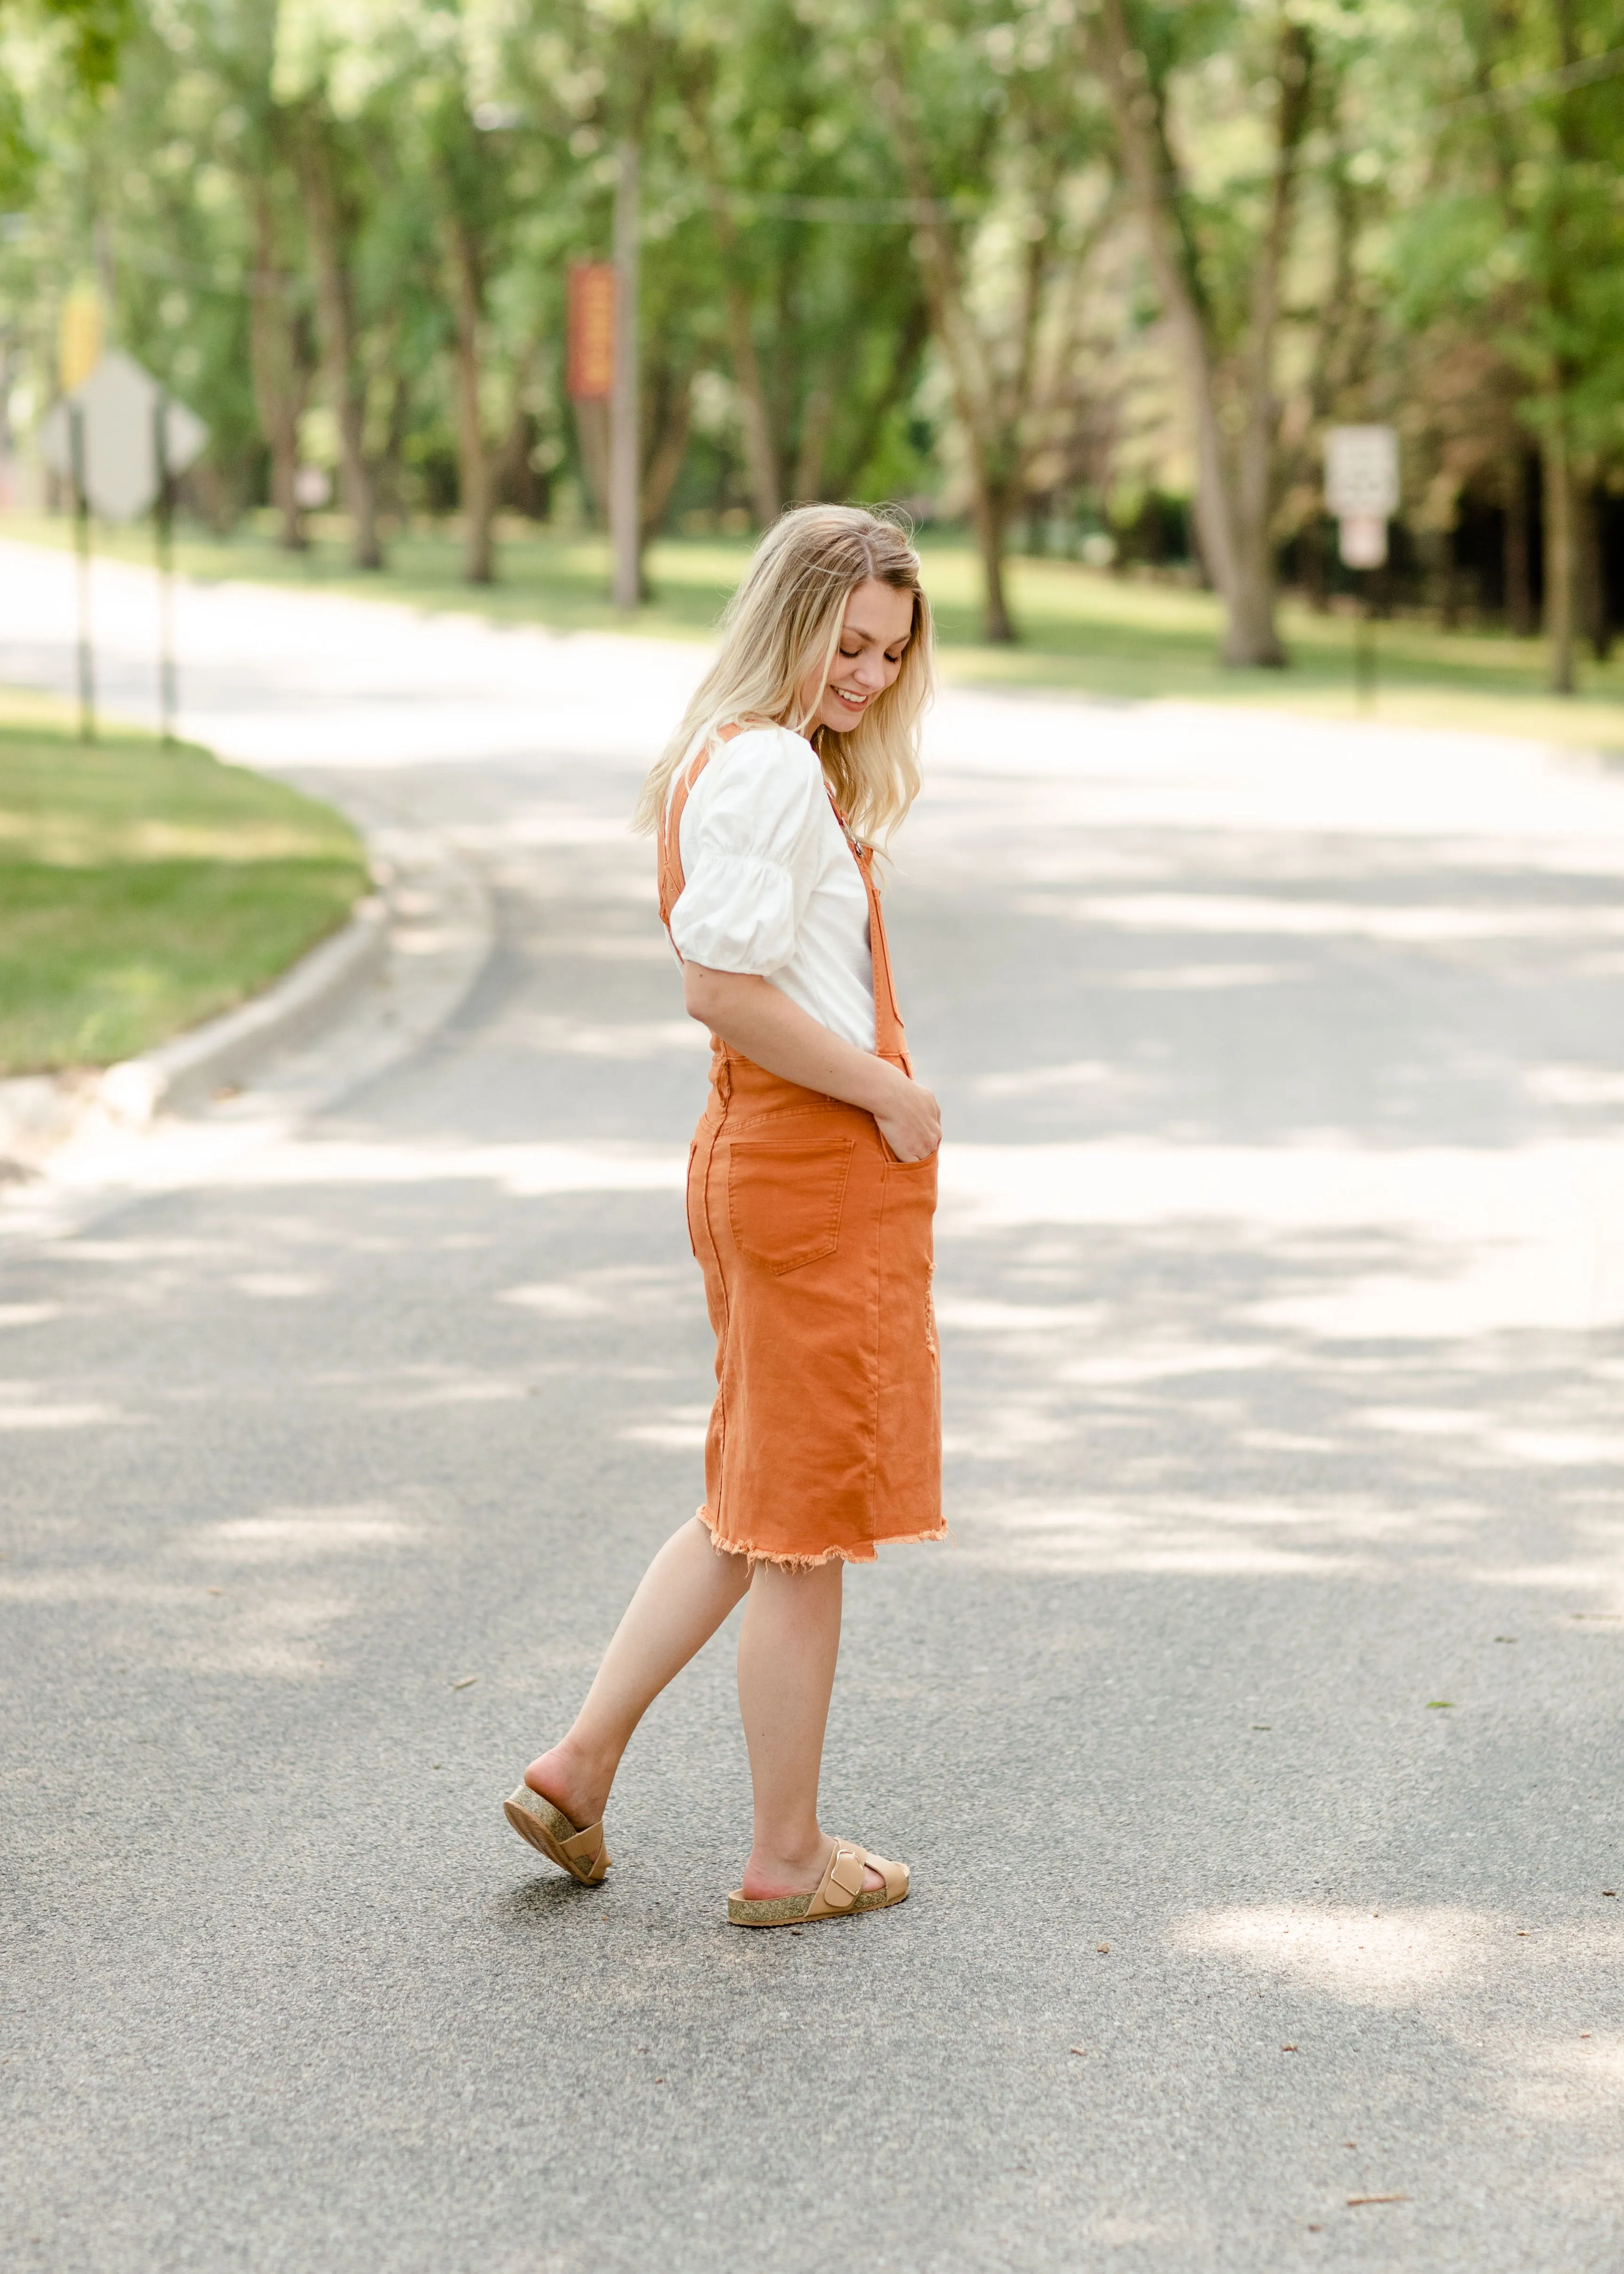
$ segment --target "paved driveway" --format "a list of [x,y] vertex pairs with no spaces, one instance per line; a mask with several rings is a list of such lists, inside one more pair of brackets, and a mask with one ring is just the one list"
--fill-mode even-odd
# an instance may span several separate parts
[[[184,597],[190,724],[223,748],[449,831],[494,896],[496,952],[439,1036],[302,1127],[4,1258],[0,1311],[6,1890],[3,2255],[18,2269],[387,2274],[712,2274],[719,2267],[1259,2274],[1307,2268],[1612,2274],[1624,2248],[1619,1682],[1624,1626],[1624,783],[1521,746],[1357,732],[1235,713],[958,694],[936,714],[932,787],[904,839],[891,896],[904,1005],[949,1126],[940,1255],[953,1545],[898,1551],[851,1581],[824,1820],[914,1864],[916,1895],[897,1914],[791,1937],[730,1931],[722,1908],[748,1843],[748,1792],[724,1636],[650,1715],[613,1803],[609,1885],[578,1891],[515,1842],[496,1809],[525,1758],[560,1730],[648,1553],[697,1500],[710,1350],[678,1193],[704,1065],[652,913],[648,852],[623,830],[635,779],[698,667],[692,648],[545,636],[241,589]],[[65,564],[0,547],[0,678],[67,681]],[[147,589],[109,572],[98,590],[111,697],[144,700]]]

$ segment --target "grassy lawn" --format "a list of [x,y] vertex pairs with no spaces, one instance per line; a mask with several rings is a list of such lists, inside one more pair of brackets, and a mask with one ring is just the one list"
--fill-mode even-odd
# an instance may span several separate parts
[[44,698],[0,692],[0,1074],[103,1065],[134,1054],[249,997],[342,922],[368,882],[362,848],[348,824],[330,809],[253,773],[222,764],[195,745],[163,749],[152,736],[111,732],[89,748],[75,741],[65,707]]
[[[1177,698],[1264,704],[1323,718],[1355,717],[1352,621],[1286,603],[1281,619],[1293,662],[1287,672],[1229,671],[1215,661],[1221,612],[1210,593],[1122,578],[1060,561],[1018,560],[1011,564],[1011,599],[1024,636],[1017,648],[989,648],[978,641],[979,568],[961,538],[926,536],[921,547],[942,633],[944,673],[959,683],[1074,690],[1109,699]],[[628,622],[607,605],[608,546],[600,536],[558,536],[517,525],[500,545],[500,584],[481,591],[461,582],[455,532],[421,529],[393,542],[384,573],[363,576],[348,567],[340,522],[323,516],[305,554],[282,553],[261,516],[223,543],[192,530],[177,542],[178,565],[204,580],[244,579],[475,613],[499,622],[535,622],[566,630],[633,629],[647,636],[693,638],[708,635],[751,549],[748,538],[667,539],[652,546],[648,563],[655,597]],[[1575,746],[1624,753],[1624,653],[1604,666],[1582,659],[1580,695],[1566,701],[1546,694],[1545,644],[1485,631],[1447,633],[1417,621],[1378,625],[1379,685],[1374,717],[1391,724],[1525,734]],[[0,533],[66,546],[67,523],[17,516],[0,520]],[[148,560],[151,538],[140,531],[99,531],[98,546],[118,557]]]

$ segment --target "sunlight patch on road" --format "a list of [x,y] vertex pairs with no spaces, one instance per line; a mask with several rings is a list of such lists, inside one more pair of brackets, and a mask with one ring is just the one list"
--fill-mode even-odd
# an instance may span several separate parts
[[618,1434],[624,1440],[675,1451],[703,1451],[711,1411],[709,1405],[676,1405],[663,1409],[663,1419],[623,1427]]
[[1362,1502],[1250,1503],[1167,1496],[1147,1502],[1003,1501],[994,1506],[954,1510],[951,1518],[969,1559],[1006,1570],[1071,1573],[1212,1576],[1351,1575],[1372,1568],[1364,1549],[1410,1523],[1410,1515]]
[[1125,1070],[1101,1061],[1082,1060],[983,1075],[970,1083],[971,1094],[986,1099],[1012,1099],[1055,1095],[1068,1095],[1103,1084],[1121,1085]]
[[1532,1070],[1523,1079],[1528,1094],[1545,1103],[1578,1107],[1624,1105],[1624,1073],[1593,1066],[1558,1064]]
[[[941,1237],[946,1241],[1044,1224],[1125,1228],[1220,1224],[1275,1249],[1301,1235],[1354,1235],[1380,1246],[1363,1272],[1347,1257],[1306,1256],[1314,1284],[1252,1305],[1243,1314],[1259,1329],[1327,1339],[1466,1337],[1515,1328],[1576,1332],[1624,1322],[1624,1145],[1583,1141],[1539,1143],[1518,1148],[1184,1146],[1110,1141],[1024,1145],[949,1145],[943,1148]],[[1409,1250],[1395,1269],[1394,1245],[1402,1241]]]
[[710,1043],[703,1028],[690,1018],[618,1022],[594,1022],[544,1014],[523,1020],[523,1036],[528,1044],[539,1052],[621,1061],[673,1053],[709,1057]]
[[1289,966],[1253,963],[1212,963],[1197,965],[1151,967],[1124,971],[1097,969],[1090,974],[1090,984],[1094,987],[1112,986],[1139,991],[1199,992],[1236,988],[1283,984],[1303,978],[1304,974]]
[[1184,1921],[1173,1938],[1180,1948],[1235,1956],[1263,1970],[1292,1978],[1348,2004],[1380,2007],[1403,2006],[1446,1988],[1464,1972],[1481,1972],[1492,1947],[1507,1934],[1504,1924],[1484,1913],[1447,1905],[1392,1913],[1346,1909],[1312,1910],[1290,1905],[1235,1909]]
[[939,1327],[967,1334],[1013,1335],[1026,1332],[1049,1332],[1061,1327],[1095,1330],[1106,1317],[1106,1306],[1097,1303],[1059,1305],[1022,1304],[965,1297],[938,1296],[935,1306]]
[[1624,910],[1605,903],[1572,900],[1530,906],[1449,904],[1433,906],[1214,894],[1083,895],[1028,894],[1018,903],[1023,909],[1091,924],[1156,932],[1314,937],[1357,937],[1402,945],[1449,944],[1503,938],[1564,938],[1624,934]]
[[86,1401],[56,1403],[53,1392],[42,1384],[14,1380],[0,1382],[0,1432],[68,1430],[94,1427],[135,1426],[139,1417],[106,1404]]
[[257,1517],[230,1519],[199,1529],[184,1543],[186,1552],[197,1557],[248,1563],[304,1562],[308,1558],[397,1546],[421,1537],[421,1526],[402,1520],[387,1504],[365,1502],[326,1507],[277,1507]]
[[1055,1379],[1060,1382],[1099,1389],[1128,1388],[1210,1374],[1274,1372],[1288,1360],[1285,1347],[1276,1343],[1249,1344],[1237,1339],[1201,1343],[1151,1338],[1127,1349],[1071,1361],[1056,1370]]
[[592,1146],[556,1143],[466,1145],[335,1140],[271,1145],[222,1165],[215,1182],[234,1188],[277,1189],[319,1186],[395,1186],[460,1182],[484,1183],[518,1199],[576,1192],[681,1191],[686,1185],[687,1156],[680,1148],[606,1141]]
[[665,1319],[698,1314],[703,1308],[699,1279],[690,1265],[672,1267],[627,1265],[599,1268],[564,1280],[523,1284],[500,1291],[495,1300],[535,1313],[541,1318],[568,1322],[586,1320]]

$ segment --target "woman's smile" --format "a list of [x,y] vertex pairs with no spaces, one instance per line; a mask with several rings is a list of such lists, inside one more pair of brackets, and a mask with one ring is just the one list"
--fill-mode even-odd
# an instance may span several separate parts
[[820,694],[816,676],[806,683],[801,697],[808,714],[801,732],[810,732],[820,727],[836,734],[852,729],[871,704],[897,681],[913,632],[913,593],[869,578],[857,587],[846,604],[835,660]]

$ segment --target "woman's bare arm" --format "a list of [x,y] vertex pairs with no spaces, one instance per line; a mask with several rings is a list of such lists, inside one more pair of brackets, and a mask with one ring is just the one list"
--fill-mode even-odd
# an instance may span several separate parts
[[683,966],[685,1005],[689,1014],[764,1071],[871,1112],[892,1151],[902,1161],[921,1160],[938,1148],[941,1116],[935,1096],[886,1061],[851,1045],[833,1034],[763,976],[719,971],[689,962]]

